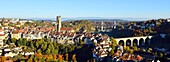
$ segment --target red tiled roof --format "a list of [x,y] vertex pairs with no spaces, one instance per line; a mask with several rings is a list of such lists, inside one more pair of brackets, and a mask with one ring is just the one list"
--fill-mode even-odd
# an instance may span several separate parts
[[73,28],[60,28],[60,30],[73,30]]
[[11,33],[14,34],[18,34],[18,30],[15,30]]
[[45,32],[47,31],[43,28],[41,28],[40,30],[41,32]]
[[8,30],[8,26],[7,29],[5,26],[4,30]]
[[5,34],[0,34],[0,36],[5,36]]
[[3,62],[13,62],[13,60],[6,60]]
[[23,30],[14,30],[12,33],[12,34],[23,33],[25,31]]
[[103,46],[109,46],[109,44],[103,44]]
[[24,30],[18,30],[19,34],[20,33],[24,32]]
[[46,28],[46,30],[50,31],[51,30],[53,29],[51,28]]
[[57,35],[60,35],[60,33],[58,32],[54,33]]
[[0,29],[0,33],[1,32],[4,30]]
[[68,37],[73,37],[75,35],[73,34],[69,34]]
[[9,27],[9,29],[14,29],[14,27]]
[[8,23],[8,21],[4,21],[4,23]]

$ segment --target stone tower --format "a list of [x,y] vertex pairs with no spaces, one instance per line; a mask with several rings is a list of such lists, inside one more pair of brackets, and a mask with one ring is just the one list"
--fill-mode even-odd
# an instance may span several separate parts
[[101,23],[101,30],[103,33],[104,29],[103,24],[104,26],[103,20]]
[[56,22],[57,26],[56,25],[57,29],[57,32],[60,32],[61,24],[61,16],[57,16],[56,18]]

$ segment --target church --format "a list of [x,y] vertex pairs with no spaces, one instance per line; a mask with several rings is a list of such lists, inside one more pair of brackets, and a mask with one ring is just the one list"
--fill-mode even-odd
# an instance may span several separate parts
[[62,27],[61,20],[61,16],[57,16],[56,19],[56,29],[58,33],[61,32],[65,33],[66,32],[75,32],[73,28],[68,28],[70,27],[66,28],[62,28],[61,25]]

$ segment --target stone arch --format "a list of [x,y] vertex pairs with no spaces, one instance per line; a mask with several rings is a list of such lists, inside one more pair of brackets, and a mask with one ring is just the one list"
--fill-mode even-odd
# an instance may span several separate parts
[[141,46],[145,45],[144,39],[142,38],[140,38],[139,42],[139,46]]
[[138,46],[138,41],[139,40],[135,39],[133,41],[133,46]]
[[120,40],[118,44],[124,46],[124,40]]
[[131,41],[132,40],[128,39],[126,41],[126,46],[131,46]]
[[150,43],[150,38],[148,36],[145,40],[145,45],[149,45]]

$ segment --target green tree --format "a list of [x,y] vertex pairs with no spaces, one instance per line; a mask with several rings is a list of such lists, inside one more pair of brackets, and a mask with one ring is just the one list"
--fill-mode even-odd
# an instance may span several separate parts
[[31,23],[30,22],[26,22],[25,21],[24,26],[31,26]]
[[158,57],[162,58],[163,57],[163,53],[159,52],[158,51],[158,55],[157,53]]
[[12,41],[8,40],[5,42],[9,45],[11,42]]
[[130,48],[129,53],[132,54],[134,50],[132,48],[131,50]]
[[47,42],[43,42],[43,44],[41,46],[42,51],[44,52],[47,48]]
[[58,54],[58,50],[56,49],[52,49],[51,52],[51,54]]
[[113,38],[111,38],[111,43],[110,47],[114,50],[116,49],[117,41]]
[[21,23],[19,22],[17,22],[17,25],[21,25]]
[[10,39],[12,40],[12,43],[14,43],[18,40],[15,38]]
[[79,43],[79,45],[83,45],[84,43],[80,38]]
[[132,46],[132,48],[134,51],[138,51],[138,50],[136,46]]
[[114,50],[112,49],[109,54],[109,55],[113,55],[114,54]]
[[45,52],[45,54],[50,54],[51,52],[50,48],[49,50],[48,48]]
[[23,44],[22,39],[23,38],[20,38],[17,42],[18,46],[22,46],[22,42]]
[[34,46],[33,42],[30,42],[30,46],[33,50],[34,48]]
[[26,38],[23,38],[22,43],[23,46],[26,46],[27,41]]
[[8,25],[9,26],[13,26],[14,25],[11,21]]
[[67,52],[65,55],[65,59],[67,62],[69,58],[69,54]]
[[28,47],[27,47],[25,51],[26,52],[32,52],[34,50],[32,48]]

